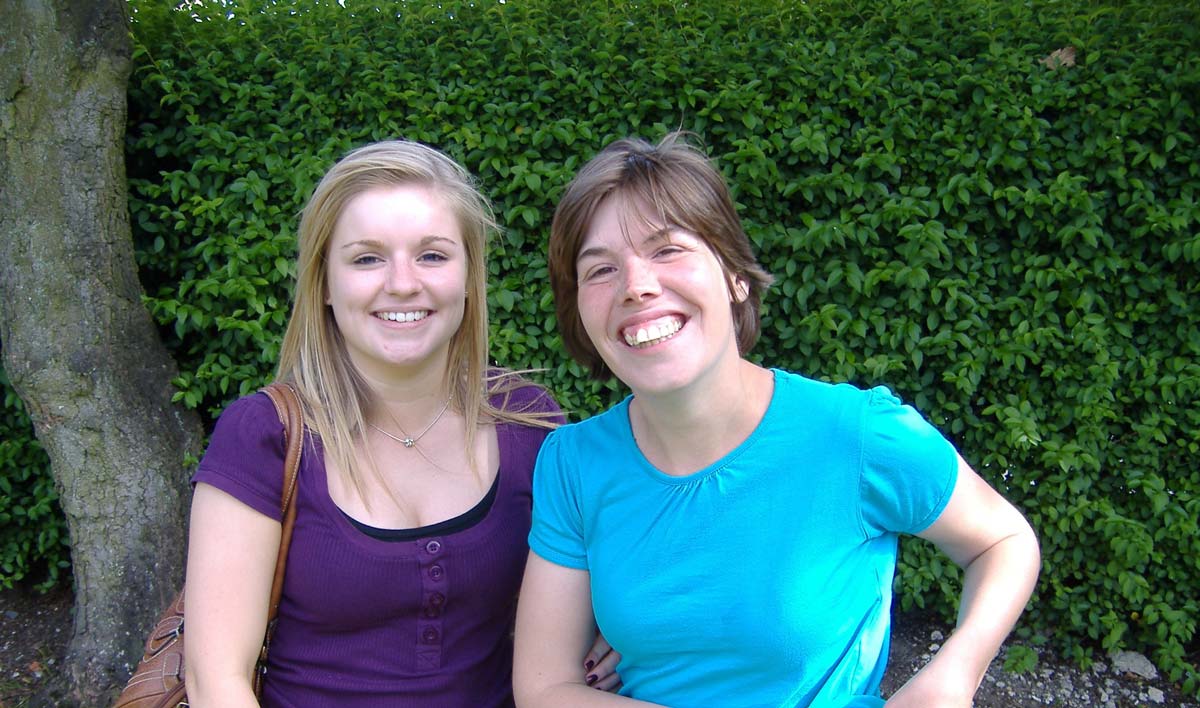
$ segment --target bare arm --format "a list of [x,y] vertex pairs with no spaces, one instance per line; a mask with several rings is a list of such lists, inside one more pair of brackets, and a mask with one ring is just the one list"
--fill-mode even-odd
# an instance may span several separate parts
[[594,689],[587,685],[578,670],[593,643],[594,628],[590,594],[590,581],[588,572],[563,567],[550,562],[531,552],[527,563],[518,606],[514,671],[514,694],[519,708],[559,708],[564,705],[579,708],[611,706],[649,706],[654,705]]
[[251,678],[264,635],[272,578],[281,535],[280,523],[254,510],[217,488],[201,483],[196,486],[191,513],[187,567],[185,609],[186,680],[190,705],[196,708],[215,706],[226,708],[257,707]]
[[1040,553],[1035,535],[1021,513],[981,479],[960,456],[958,479],[949,504],[935,523],[918,535],[932,542],[965,571],[956,629],[929,663],[887,701],[888,708],[928,707],[969,708],[986,671],[1031,595],[1040,567]]

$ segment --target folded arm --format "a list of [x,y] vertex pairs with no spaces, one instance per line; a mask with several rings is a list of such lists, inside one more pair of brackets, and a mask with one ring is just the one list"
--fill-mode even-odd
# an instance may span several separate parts
[[586,684],[578,669],[592,645],[595,632],[590,594],[590,578],[587,572],[556,565],[531,552],[527,563],[518,607],[514,672],[514,692],[517,705],[523,708],[559,708],[564,705],[579,708],[614,706],[650,706],[654,705],[598,690]]
[[186,680],[190,705],[194,707],[244,708],[258,705],[253,693],[253,672],[265,631],[270,592],[281,533],[281,523],[252,509],[216,487],[201,483],[196,486],[190,518],[185,607]]
[[964,570],[963,587],[956,629],[929,663],[888,700],[887,708],[924,707],[969,708],[988,667],[1025,606],[1033,590],[1040,567],[1040,553],[1034,532],[1020,512],[985,482],[959,457],[959,474],[949,504],[937,520],[918,536],[932,542]]

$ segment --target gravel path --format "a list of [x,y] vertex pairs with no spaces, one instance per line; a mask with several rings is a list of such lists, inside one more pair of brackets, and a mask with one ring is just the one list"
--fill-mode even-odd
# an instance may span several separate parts
[[[1020,674],[1006,672],[1003,667],[1004,651],[993,663],[976,697],[975,708],[1042,708],[1049,706],[1072,708],[1139,708],[1143,707],[1200,708],[1200,701],[1182,696],[1177,687],[1155,672],[1147,660],[1139,655],[1124,657],[1119,662],[1109,661],[1098,662],[1087,672],[1044,651],[1038,650],[1038,663],[1032,671]],[[951,628],[941,621],[917,615],[901,615],[894,620],[893,643],[888,670],[883,687],[885,696],[893,692],[926,663]],[[1125,668],[1137,670],[1156,678],[1147,678]]]

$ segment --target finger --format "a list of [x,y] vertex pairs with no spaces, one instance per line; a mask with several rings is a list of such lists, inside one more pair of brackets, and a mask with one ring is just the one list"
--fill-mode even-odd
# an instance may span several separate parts
[[620,689],[623,684],[620,679],[619,674],[612,673],[603,678],[599,678],[592,686],[595,689],[614,693]]
[[596,680],[596,683],[592,684],[592,688],[601,691],[607,691],[611,694],[615,694],[623,684],[620,681],[620,677],[615,673],[610,673],[607,677]]
[[600,679],[616,675],[616,668],[621,658],[620,654],[614,650],[610,650],[603,656],[598,661],[588,673],[596,675]]
[[591,648],[584,658],[584,665],[585,671],[590,671],[602,661],[611,651],[611,647],[602,634],[597,634]]

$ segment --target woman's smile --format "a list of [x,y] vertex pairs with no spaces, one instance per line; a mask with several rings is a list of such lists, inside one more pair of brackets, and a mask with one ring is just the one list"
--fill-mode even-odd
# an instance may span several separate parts
[[644,217],[649,212],[623,199],[609,198],[601,203],[581,247],[576,263],[580,320],[605,364],[637,394],[678,389],[723,371],[740,361],[733,325],[729,279],[714,253],[697,234]]
[[667,340],[675,336],[684,325],[682,317],[671,316],[628,327],[623,330],[623,337],[628,345],[635,348],[646,348]]
[[378,312],[375,316],[383,320],[394,322],[408,323],[423,320],[431,313],[427,310],[418,310],[420,311],[400,312]]

